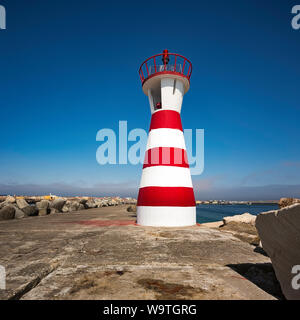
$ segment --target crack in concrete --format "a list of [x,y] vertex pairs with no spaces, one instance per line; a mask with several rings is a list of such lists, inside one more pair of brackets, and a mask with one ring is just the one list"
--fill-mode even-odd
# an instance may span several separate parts
[[42,271],[40,274],[25,285],[18,288],[12,295],[7,298],[9,300],[19,300],[26,294],[36,287],[43,279],[58,268],[59,264],[50,264],[49,267]]

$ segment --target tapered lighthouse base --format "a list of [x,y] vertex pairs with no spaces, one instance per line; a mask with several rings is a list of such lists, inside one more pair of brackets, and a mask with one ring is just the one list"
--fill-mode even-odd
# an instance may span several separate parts
[[170,227],[191,226],[196,224],[196,207],[176,207],[142,206],[137,206],[137,224],[142,226],[165,227]]

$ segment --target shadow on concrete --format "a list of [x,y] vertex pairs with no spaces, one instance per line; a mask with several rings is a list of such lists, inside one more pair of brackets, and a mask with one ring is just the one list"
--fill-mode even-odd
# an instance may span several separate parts
[[253,283],[261,289],[271,295],[280,300],[286,300],[283,294],[279,283],[276,277],[275,272],[271,263],[245,263],[241,264],[232,264],[226,265],[233,270],[238,273],[245,278]]

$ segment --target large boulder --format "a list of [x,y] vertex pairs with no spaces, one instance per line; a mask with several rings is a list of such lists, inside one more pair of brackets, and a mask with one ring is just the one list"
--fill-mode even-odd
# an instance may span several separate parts
[[62,213],[66,213],[70,211],[70,208],[68,204],[66,203],[61,210]]
[[25,217],[25,213],[20,209],[16,206],[14,206],[15,208],[15,219],[21,219]]
[[283,208],[291,205],[296,203],[300,203],[300,199],[294,198],[281,198],[278,203],[280,208]]
[[255,227],[255,222],[256,216],[248,213],[244,213],[244,214],[232,216],[224,217],[223,220],[223,224],[217,223],[207,227],[211,227],[213,228],[217,227],[221,231],[229,232],[239,239],[252,245],[258,246],[260,241],[257,231]]
[[25,207],[29,206],[29,205],[25,199],[17,199],[16,201],[17,205],[19,208],[19,209],[23,210]]
[[15,217],[15,209],[13,205],[8,205],[4,207],[0,210],[0,220],[7,220],[14,219]]
[[81,209],[79,208],[84,208],[84,206],[80,201],[76,199],[77,200],[67,200],[63,207],[61,211],[64,213],[76,211]]
[[38,215],[41,216],[45,216],[49,214],[50,214],[51,210],[48,208],[41,208],[39,209],[38,210]]
[[101,207],[105,207],[109,206],[108,201],[107,199],[102,199],[101,202]]
[[107,202],[108,204],[108,206],[113,206],[117,205],[117,201],[113,199],[109,198]]
[[79,208],[80,203],[77,201],[71,201],[70,206],[69,205],[70,210],[69,210],[70,212],[75,211],[77,211]]
[[36,206],[38,210],[38,215],[40,216],[44,216],[50,214],[51,210],[50,209],[50,202],[47,200],[42,200],[38,202],[36,202]]
[[224,225],[225,225],[231,222],[241,223],[245,223],[253,225],[255,225],[256,216],[249,213],[243,213],[245,214],[230,216],[224,217],[223,220]]
[[28,205],[28,206],[23,208],[22,211],[28,216],[37,216],[39,213],[39,211],[35,205]]
[[50,202],[47,200],[40,200],[42,201],[36,202],[36,205],[39,210],[40,209],[46,209],[50,208]]
[[97,208],[103,207],[103,200],[98,198],[95,198],[94,200],[94,204],[95,203]]
[[16,202],[16,201],[15,197],[13,197],[9,195],[8,195],[5,200],[7,203],[11,203],[11,204]]
[[89,200],[85,203],[85,207],[88,209],[92,208],[96,208],[97,206],[97,205],[93,200]]
[[10,204],[11,203],[9,203],[5,201],[4,201],[0,203],[0,209],[1,209],[6,206]]
[[84,204],[83,205],[90,199],[88,197],[84,197],[80,199],[80,204]]
[[137,212],[137,208],[136,205],[129,205],[131,206],[127,207],[127,212],[131,212],[136,213]]
[[293,204],[293,205],[277,210],[265,212],[258,215],[256,221],[256,225],[262,244],[264,251],[266,251],[270,258],[276,274],[276,276],[280,283],[283,293],[287,299],[293,299],[300,300],[300,282],[296,277],[298,272],[298,277],[299,279],[300,265],[300,204]]
[[22,210],[25,214],[25,215],[30,216],[37,216],[39,212],[37,207],[34,205],[29,205],[25,199],[17,199],[16,201],[18,208]]
[[6,206],[9,205],[13,204],[14,206],[16,201],[16,199],[15,198],[11,196],[6,196],[8,197],[4,197],[4,201],[0,202],[0,209],[1,209]]
[[51,208],[55,208],[56,209],[60,212],[62,212],[62,208],[63,208],[66,202],[66,200],[61,198],[59,198],[54,200],[53,200],[50,205]]

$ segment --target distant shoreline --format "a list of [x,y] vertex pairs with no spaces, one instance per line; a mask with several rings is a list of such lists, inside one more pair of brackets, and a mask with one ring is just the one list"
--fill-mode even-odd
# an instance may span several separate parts
[[[247,200],[240,200],[242,201],[234,200],[196,200],[196,205],[264,205],[279,204],[279,200],[253,200],[255,201]],[[114,199],[116,198],[120,198],[119,196],[54,196],[50,195],[43,196],[39,195],[12,195],[17,198],[22,198],[29,202],[29,203],[51,198],[65,198],[71,200],[80,198],[99,199],[106,198],[110,198]],[[0,195],[0,202],[4,201],[8,195]],[[123,197],[121,198],[127,199],[133,199],[130,197]]]
[[205,201],[197,200],[196,203],[196,205],[266,205],[279,204],[279,200],[270,200],[262,201],[264,200],[252,201],[235,201],[227,200],[229,201],[223,200],[209,200]]

